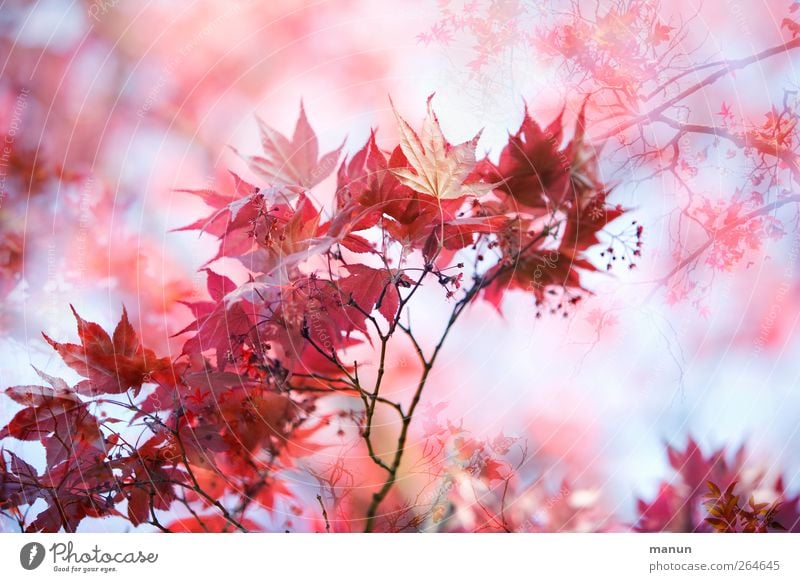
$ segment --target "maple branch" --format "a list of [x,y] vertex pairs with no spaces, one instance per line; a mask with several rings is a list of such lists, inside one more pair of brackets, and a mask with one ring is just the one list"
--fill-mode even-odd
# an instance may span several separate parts
[[316,498],[321,508],[322,514],[325,523],[326,533],[330,533],[331,530],[327,512],[321,495],[317,494]]
[[676,137],[678,139],[686,133],[700,133],[724,139],[741,148],[751,147],[763,154],[770,155],[778,159],[787,165],[796,181],[800,182],[800,168],[797,161],[797,156],[790,150],[780,147],[776,141],[774,142],[755,137],[751,134],[736,134],[724,128],[693,123],[685,123],[663,115],[659,114],[654,116],[654,121],[663,123],[679,131]]
[[620,123],[601,135],[596,139],[603,141],[633,126],[650,121],[655,117],[682,101],[689,96],[705,87],[714,83],[731,72],[744,68],[759,61],[800,47],[800,36],[783,44],[763,51],[745,58],[725,62],[725,67],[713,73],[647,112],[638,115],[631,119]]
[[406,334],[410,341],[411,341],[416,353],[424,366],[425,360],[425,356],[421,346],[411,330],[410,325],[407,326],[402,324],[398,324],[398,328]]
[[185,447],[177,430],[175,432],[175,438],[180,447],[182,460],[192,483],[191,489],[202,497],[208,502],[219,510],[223,517],[230,523],[242,532],[247,533],[249,530],[242,525],[236,518],[232,516],[228,510],[216,499],[203,490],[189,463]]
[[151,492],[149,496],[149,509],[151,517],[150,524],[156,527],[161,531],[165,533],[172,533],[170,530],[161,524],[156,514],[154,503],[155,499],[155,495]]
[[[515,268],[521,256],[534,245],[551,233],[550,229],[545,229],[534,237],[522,248],[515,255],[514,259],[505,266],[494,271],[493,275],[474,275],[473,284],[466,292],[462,298],[457,301],[449,317],[443,332],[428,359],[419,345],[415,340],[415,346],[423,364],[423,370],[407,411],[403,417],[392,464],[388,467],[389,474],[380,489],[374,493],[366,514],[365,532],[373,532],[378,510],[381,504],[386,498],[396,482],[397,474],[404,454],[410,426],[433,368],[447,338],[466,307],[478,294],[484,288],[506,272]],[[396,319],[393,328],[398,326],[409,334],[411,329],[399,324],[401,308]],[[428,271],[427,267],[417,285],[421,284],[422,280]]]
[[[361,396],[371,398],[372,394],[360,387],[338,388],[332,386],[328,387],[300,386],[288,388],[290,392],[295,392],[330,393],[344,393],[355,392]],[[380,403],[385,404],[397,410],[402,414],[402,409],[397,403],[386,398],[380,396],[375,399]]]
[[203,530],[208,533],[210,531],[205,523],[201,517],[185,497],[186,496],[176,497],[180,501],[194,518]]
[[[385,372],[385,364],[388,342],[399,325],[405,307],[419,288],[432,268],[430,265],[425,265],[420,276],[414,284],[410,292],[404,297],[400,293],[398,281],[387,283],[383,293],[388,285],[393,284],[400,299],[398,310],[390,324],[389,328],[385,334],[381,333],[376,321],[372,319],[378,331],[381,342],[381,347],[378,372],[372,393],[367,392],[365,402],[366,413],[365,426],[362,436],[365,440],[368,450],[368,454],[375,464],[385,470],[391,475],[397,473],[386,462],[377,455],[371,438],[376,402],[387,401],[379,396],[381,387]],[[397,410],[404,423],[405,417],[402,407],[398,402],[390,404]]]
[[408,411],[403,417],[401,428],[393,460],[389,469],[389,475],[379,491],[373,494],[372,500],[367,512],[365,532],[373,531],[375,518],[380,505],[387,496],[396,481],[397,474],[404,452],[409,428],[415,411],[418,405],[432,369],[447,337],[464,308],[483,286],[483,279],[477,279],[475,283],[463,298],[457,302],[449,318],[444,332],[436,345],[430,358],[424,361],[423,371],[409,406]]
[[[241,499],[233,512],[238,515],[240,520],[244,518],[245,513],[257,495],[261,490],[269,485],[267,478],[273,470],[273,464],[269,461],[265,470],[257,470],[253,481],[249,486],[243,485],[240,495]],[[228,530],[226,526],[224,531]]]
[[[155,424],[170,432],[180,447],[181,457],[182,462],[192,483],[191,486],[179,481],[170,481],[170,483],[193,491],[202,497],[208,502],[219,510],[225,519],[232,525],[243,532],[249,531],[235,518],[230,513],[219,501],[203,490],[190,465],[184,444],[177,428],[174,429],[165,424],[159,417],[143,411],[137,406],[131,402],[126,403],[111,399],[104,399],[102,401],[122,407],[142,415],[150,419]],[[151,523],[160,529],[163,527],[158,524],[152,509],[153,498],[152,494],[150,498],[152,518]],[[199,519],[195,512],[192,512],[196,519]],[[205,529],[205,524],[200,523]],[[176,418],[176,427],[178,422]]]
[[729,59],[706,63],[693,67],[687,69],[675,75],[651,91],[646,97],[647,101],[651,99],[685,76],[710,68],[717,67],[722,67],[721,71],[717,71],[715,74],[732,72],[769,57],[800,47],[800,37],[782,44],[764,50],[754,55],[740,59]]
[[800,202],[800,195],[794,195],[773,202],[756,209],[721,227],[713,230],[708,239],[693,251],[677,265],[666,275],[659,280],[656,288],[648,295],[647,300],[651,298],[660,287],[668,283],[670,279],[687,266],[695,262],[707,250],[716,242],[717,236],[739,227],[753,219],[762,216],[787,204]]

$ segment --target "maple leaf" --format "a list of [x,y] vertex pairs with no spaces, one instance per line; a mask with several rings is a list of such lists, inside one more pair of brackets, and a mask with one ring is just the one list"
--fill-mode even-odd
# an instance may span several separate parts
[[[553,294],[559,288],[565,292],[589,292],[581,285],[581,273],[596,271],[596,267],[582,256],[584,251],[597,242],[597,233],[606,224],[621,214],[621,209],[606,209],[604,205],[604,195],[599,196],[584,208],[574,208],[566,218],[566,225],[558,248],[548,248],[537,246],[508,250],[513,258],[512,269],[507,263],[500,262],[487,270],[486,277],[489,282],[482,290],[482,297],[500,311],[503,296],[509,291],[516,289],[523,289],[535,296],[537,307],[543,303],[547,294]],[[568,302],[573,305],[580,300],[580,295],[573,295]],[[593,213],[592,206],[598,203],[603,212]]]
[[480,472],[480,476],[490,482],[497,480],[501,480],[506,479],[501,469],[506,468],[504,464],[488,457],[485,460]]
[[709,515],[704,521],[718,532],[766,533],[771,530],[787,531],[786,527],[775,517],[781,517],[781,509],[784,503],[780,496],[771,503],[757,503],[752,492],[746,504],[740,504],[740,499],[745,496],[733,494],[738,484],[735,480],[723,492],[716,483],[708,480],[707,485],[709,490],[703,503]]
[[672,31],[674,30],[674,27],[666,25],[658,21],[654,26],[650,39],[655,45],[660,43],[669,41],[672,35]]
[[723,100],[721,104],[720,111],[716,114],[723,118],[723,121],[726,121],[734,117],[731,106],[724,101]]
[[264,217],[254,229],[254,236],[261,248],[243,260],[250,270],[267,273],[280,269],[285,270],[291,268],[317,254],[326,252],[335,241],[332,237],[318,235],[320,231],[320,214],[308,197],[301,195],[295,209],[287,205],[276,205],[269,209]]
[[[35,468],[12,452],[0,449],[0,511],[22,505],[30,505],[43,494],[38,484],[38,473]],[[8,454],[9,460],[5,461]]]
[[[773,519],[779,512],[783,494],[781,480],[775,486],[776,502],[763,515],[758,512],[768,506],[758,506],[751,500],[752,512],[738,505],[739,499],[747,497],[733,494],[735,488],[752,493],[763,489],[764,472],[760,470],[749,470],[743,465],[748,457],[743,445],[728,459],[724,448],[705,454],[691,436],[683,450],[668,446],[667,453],[669,464],[677,474],[669,483],[662,482],[658,495],[652,502],[638,501],[639,521],[636,530],[643,531],[749,531],[764,531],[768,528],[780,529],[783,525]],[[796,499],[791,501],[783,516],[791,518],[796,508]],[[797,525],[791,521],[786,521],[792,528]],[[706,506],[707,512],[702,510],[702,505]]]
[[81,521],[87,517],[100,517],[120,514],[100,491],[108,488],[109,484],[115,482],[116,478],[108,464],[97,458],[75,457],[48,468],[39,480],[43,497],[47,505],[26,528],[26,532],[56,532],[63,528],[67,532],[75,532]]
[[85,453],[97,452],[101,453],[105,451],[103,438],[96,418],[89,412],[88,407],[67,384],[64,380],[50,376],[34,368],[39,376],[47,382],[49,386],[30,385],[10,387],[5,392],[8,397],[25,407],[16,414],[0,432],[0,439],[10,436],[24,441],[39,440],[44,444],[48,463],[53,465],[64,460],[69,456],[79,456]]
[[599,242],[598,233],[609,223],[620,217],[625,212],[620,206],[608,208],[606,202],[607,193],[601,192],[592,199],[588,200],[585,206],[576,205],[568,214],[559,251],[571,257],[578,257],[588,248]]
[[128,518],[135,527],[147,521],[150,514],[150,504],[151,494],[146,487],[134,486],[128,495]]
[[704,490],[707,480],[711,479],[716,483],[725,486],[736,480],[746,457],[744,449],[740,448],[733,456],[733,461],[729,463],[725,457],[725,449],[720,449],[705,457],[697,442],[690,437],[684,450],[682,451],[671,446],[667,450],[668,459],[671,467],[680,474],[683,480],[691,489],[694,494]]
[[207,350],[215,350],[218,368],[222,371],[228,361],[239,353],[244,339],[252,332],[255,314],[252,305],[247,301],[242,299],[228,305],[225,300],[225,296],[236,291],[237,287],[233,281],[206,268],[207,286],[211,301],[183,302],[193,313],[196,320],[174,335],[179,335],[189,332],[195,332],[194,336],[185,342],[181,353],[188,355],[198,355]]
[[295,406],[287,396],[267,391],[245,394],[240,390],[221,402],[218,412],[223,420],[221,424],[225,427],[223,438],[230,450],[239,452],[249,458],[249,452],[259,447],[268,446],[271,438],[283,442],[286,425],[294,418]]
[[502,264],[492,267],[487,273],[487,277],[491,282],[482,291],[483,297],[499,311],[504,293],[514,289],[522,289],[533,293],[538,305],[544,301],[546,292],[556,288],[586,291],[581,287],[580,271],[595,271],[595,266],[586,260],[570,258],[567,253],[550,251],[543,249],[534,249],[521,256],[513,270],[506,269]]
[[800,24],[796,21],[792,19],[787,17],[781,21],[781,28],[786,28],[791,35],[793,39],[800,36]]
[[641,499],[637,500],[637,510],[639,514],[639,520],[635,530],[643,532],[682,531],[685,527],[682,522],[686,519],[683,514],[687,512],[687,508],[682,497],[674,486],[665,483],[661,485],[655,499],[651,503]]
[[786,493],[784,480],[782,476],[777,478],[774,489],[778,497],[782,501],[776,513],[776,519],[786,530],[795,533],[800,532],[800,495],[796,494],[790,497]]
[[530,115],[526,107],[523,120],[517,132],[509,135],[508,143],[501,152],[497,166],[485,159],[480,165],[479,172],[485,180],[498,182],[497,190],[505,193],[516,201],[528,207],[536,209],[558,207],[567,202],[581,203],[580,198],[600,188],[597,176],[596,147],[592,147],[585,142],[585,102],[578,115],[573,139],[563,149],[559,149],[563,138],[563,112],[544,129]]
[[111,466],[120,471],[121,479],[134,485],[125,491],[128,501],[127,515],[134,527],[149,520],[151,505],[153,509],[168,510],[175,497],[173,483],[184,481],[188,475],[174,466],[175,459],[180,457],[181,451],[172,433],[162,432],[151,437],[141,445],[130,456],[112,461]]
[[305,457],[325,448],[327,445],[314,442],[313,437],[321,430],[330,424],[330,415],[322,415],[312,425],[305,425],[294,429],[285,439],[282,444],[282,463],[288,467],[294,466],[294,458],[300,458]]
[[474,234],[497,234],[509,223],[510,219],[504,215],[496,215],[494,216],[485,216],[458,218],[445,221],[441,226],[433,229],[437,237],[441,236],[441,243],[444,249],[459,250],[474,243]]
[[[396,147],[389,160],[377,146],[374,131],[365,146],[348,162],[341,165],[338,176],[337,203],[339,211],[328,227],[328,235],[342,240],[342,245],[354,252],[370,252],[374,250],[365,240],[353,236],[350,231],[367,229],[377,224],[396,241],[407,248],[420,248],[427,260],[432,261],[442,250],[455,251],[474,243],[474,234],[496,234],[508,220],[505,216],[463,216],[461,199],[437,199],[432,195],[414,190],[402,182],[392,170],[406,165],[408,161],[400,146]],[[443,253],[441,259],[447,259],[447,253]]]
[[[233,183],[233,188],[223,192],[210,189],[180,189],[176,191],[197,196],[213,210],[212,214],[185,226],[173,230],[176,232],[194,230],[211,234],[220,238],[227,237],[232,232],[248,225],[254,217],[252,210],[247,211],[248,204],[264,194],[259,188],[241,178],[233,172],[229,172]],[[226,245],[230,243],[226,239]]]
[[529,114],[526,107],[523,122],[516,133],[509,135],[508,143],[501,152],[497,168],[488,163],[482,165],[482,172],[487,179],[500,182],[497,188],[530,208],[544,207],[548,199],[558,202],[563,198],[569,182],[569,166],[562,161],[567,159],[566,154],[561,154],[558,149],[563,133],[560,116],[543,130]]
[[348,209],[349,214],[355,214],[353,230],[362,230],[375,225],[382,212],[396,217],[401,214],[408,205],[417,195],[415,191],[402,184],[392,172],[391,167],[404,165],[406,161],[401,149],[397,147],[389,160],[379,147],[373,130],[368,141],[348,162],[342,164],[338,173],[336,200],[341,215]]
[[[337,281],[337,285],[343,296],[343,302],[346,306],[351,298],[356,307],[350,313],[352,320],[359,323],[359,329],[364,329],[365,313],[369,313],[375,308],[389,323],[393,322],[399,308],[400,296],[395,283],[395,275],[386,269],[375,269],[364,265],[355,264],[346,266],[351,275]],[[401,276],[399,280],[403,285],[410,285],[411,281],[407,277]]]
[[138,342],[136,333],[129,321],[124,306],[122,316],[113,333],[113,338],[98,324],[83,320],[72,306],[71,308],[76,319],[81,345],[56,342],[43,333],[44,338],[59,354],[67,365],[87,379],[76,385],[75,390],[81,394],[92,396],[107,393],[116,394],[132,389],[137,393],[145,379],[150,373],[169,366],[169,358],[158,359],[152,350],[146,349]]
[[333,172],[344,144],[320,157],[318,141],[316,134],[309,124],[302,101],[299,117],[291,140],[258,119],[264,156],[245,157],[252,171],[274,185],[295,186],[310,188],[318,184]]
[[417,192],[429,195],[439,200],[456,199],[468,195],[480,196],[491,190],[493,185],[472,180],[468,180],[476,166],[475,150],[480,136],[480,132],[471,140],[458,145],[450,145],[445,138],[431,104],[433,94],[428,98],[427,115],[423,124],[421,135],[417,134],[392,106],[400,132],[400,147],[410,167],[395,167],[390,169],[400,182]]

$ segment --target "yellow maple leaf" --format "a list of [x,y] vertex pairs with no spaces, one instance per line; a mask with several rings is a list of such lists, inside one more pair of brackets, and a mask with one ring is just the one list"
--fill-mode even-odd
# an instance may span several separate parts
[[480,133],[470,140],[458,145],[449,144],[442,133],[440,125],[431,105],[432,95],[428,98],[427,113],[420,136],[417,134],[392,106],[400,130],[400,147],[411,167],[390,169],[400,182],[417,192],[430,195],[440,200],[458,198],[468,195],[479,196],[493,189],[495,185],[478,182],[464,183],[477,164],[475,152]]

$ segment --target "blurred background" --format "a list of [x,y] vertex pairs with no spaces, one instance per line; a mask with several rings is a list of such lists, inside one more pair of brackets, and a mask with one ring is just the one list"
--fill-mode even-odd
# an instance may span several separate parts
[[[755,192],[770,201],[795,187],[778,172],[759,181],[757,164],[745,149],[722,144],[714,135],[681,137],[680,168],[663,173],[663,151],[673,137],[652,125],[643,129],[654,155],[630,164],[645,148],[622,133],[608,137],[603,85],[640,96],[638,82],[657,84],[684,70],[686,82],[703,79],[703,64],[746,58],[792,38],[790,2],[714,2],[698,9],[695,2],[549,2],[416,0],[400,3],[363,0],[257,1],[5,0],[0,7],[0,131],[5,137],[0,157],[0,387],[36,382],[32,364],[51,374],[76,379],[42,340],[41,331],[62,342],[75,339],[70,303],[87,319],[112,327],[124,303],[147,345],[175,356],[181,344],[170,336],[191,321],[190,311],[176,302],[204,295],[205,277],[196,270],[215,254],[215,241],[189,233],[168,232],[204,215],[204,206],[178,189],[214,187],[230,168],[247,176],[245,164],[230,150],[259,151],[256,115],[283,132],[291,132],[302,101],[325,152],[346,140],[345,153],[357,152],[375,126],[381,143],[396,138],[389,97],[408,120],[418,125],[430,94],[448,140],[460,143],[485,127],[478,149],[496,156],[527,109],[546,124],[564,109],[571,125],[586,95],[596,95],[588,111],[590,132],[606,142],[600,156],[604,181],[615,186],[610,201],[634,208],[631,216],[645,226],[645,245],[636,269],[614,269],[583,281],[595,294],[568,317],[536,317],[531,297],[510,293],[499,316],[489,305],[476,305],[459,324],[440,361],[427,402],[447,404],[439,414],[486,438],[504,434],[528,439],[531,452],[568,476],[579,487],[597,492],[608,510],[633,521],[637,497],[651,497],[669,472],[665,443],[682,446],[691,435],[707,450],[747,444],[748,463],[784,477],[789,490],[800,489],[800,367],[797,363],[800,278],[796,204],[774,209],[779,231],[756,230],[741,240],[714,243],[694,263],[684,261],[704,240],[701,218]],[[682,106],[689,121],[725,128],[761,127],[773,110],[794,102],[798,81],[797,60],[778,53],[704,87]],[[565,48],[564,28],[580,9],[613,19],[590,18],[593,50],[619,51],[606,70],[592,67]],[[622,42],[636,23],[623,19],[636,5],[649,5],[664,27],[641,54]],[[416,310],[419,333],[440,331],[441,297],[431,293]],[[0,424],[11,418],[13,404],[0,399]],[[398,356],[394,380],[402,389],[404,361]],[[664,43],[671,44],[675,61],[658,58]],[[332,194],[334,177],[315,188]]]

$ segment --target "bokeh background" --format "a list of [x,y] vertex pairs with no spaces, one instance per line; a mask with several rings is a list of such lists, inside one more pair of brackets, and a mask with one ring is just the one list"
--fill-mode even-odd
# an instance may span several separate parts
[[[586,94],[586,74],[543,45],[546,35],[577,5],[569,2],[411,0],[403,3],[366,0],[264,1],[4,0],[0,5],[0,129],[6,137],[0,212],[0,387],[36,382],[31,364],[52,374],[75,379],[44,342],[39,332],[64,341],[75,336],[70,303],[87,319],[112,327],[124,303],[149,346],[174,352],[181,345],[170,335],[191,321],[190,312],[176,302],[203,296],[206,278],[196,270],[215,254],[213,240],[173,230],[203,215],[204,207],[179,189],[212,187],[230,168],[247,175],[245,164],[230,150],[258,151],[256,114],[278,129],[290,133],[302,99],[324,150],[346,141],[345,152],[357,152],[374,126],[387,141],[396,136],[389,97],[408,120],[420,121],[430,93],[448,140],[459,143],[484,128],[479,148],[496,154],[521,121],[525,104],[536,118],[547,123],[564,107],[573,120]],[[681,158],[693,166],[685,174],[653,173],[656,160],[630,165],[638,146],[612,136],[601,154],[603,178],[615,186],[611,201],[634,208],[631,216],[645,225],[645,247],[636,269],[617,269],[584,280],[595,295],[569,317],[536,317],[531,297],[509,294],[500,317],[488,304],[473,307],[450,339],[426,398],[431,405],[445,403],[439,417],[463,422],[477,436],[520,435],[548,470],[569,475],[575,486],[598,496],[608,510],[633,521],[637,497],[651,497],[669,471],[665,444],[683,445],[691,435],[707,450],[746,444],[750,464],[783,476],[790,491],[800,489],[800,333],[800,278],[796,204],[783,206],[773,213],[783,229],[779,237],[757,234],[740,259],[720,265],[704,259],[682,266],[682,260],[703,240],[687,217],[691,200],[677,179],[689,180],[694,195],[727,205],[744,188],[777,195],[795,186],[783,181],[754,186],[749,160],[740,149],[731,154],[712,137],[686,136]],[[792,38],[782,20],[793,13],[791,2],[672,2],[658,8],[663,23],[684,23],[668,32],[686,68],[718,60],[743,58]],[[796,57],[777,55],[731,74],[697,92],[685,107],[692,120],[723,126],[726,106],[738,123],[761,124],[772,108],[793,100],[799,83]],[[419,332],[440,330],[441,297],[431,293],[416,310]],[[647,74],[620,59],[609,69],[620,78]],[[617,26],[596,42],[611,47],[625,37],[625,23]],[[602,1],[583,7],[601,13],[638,3]],[[602,135],[603,95],[588,113]],[[649,127],[649,143],[662,148],[671,136]],[[404,360],[400,355],[392,379],[402,389]],[[0,424],[14,412],[9,401],[0,399]],[[642,66],[656,74],[667,65],[654,59]],[[115,529],[113,519],[87,528]],[[702,79],[701,70],[689,73],[686,80]],[[319,190],[332,189],[332,177]]]

